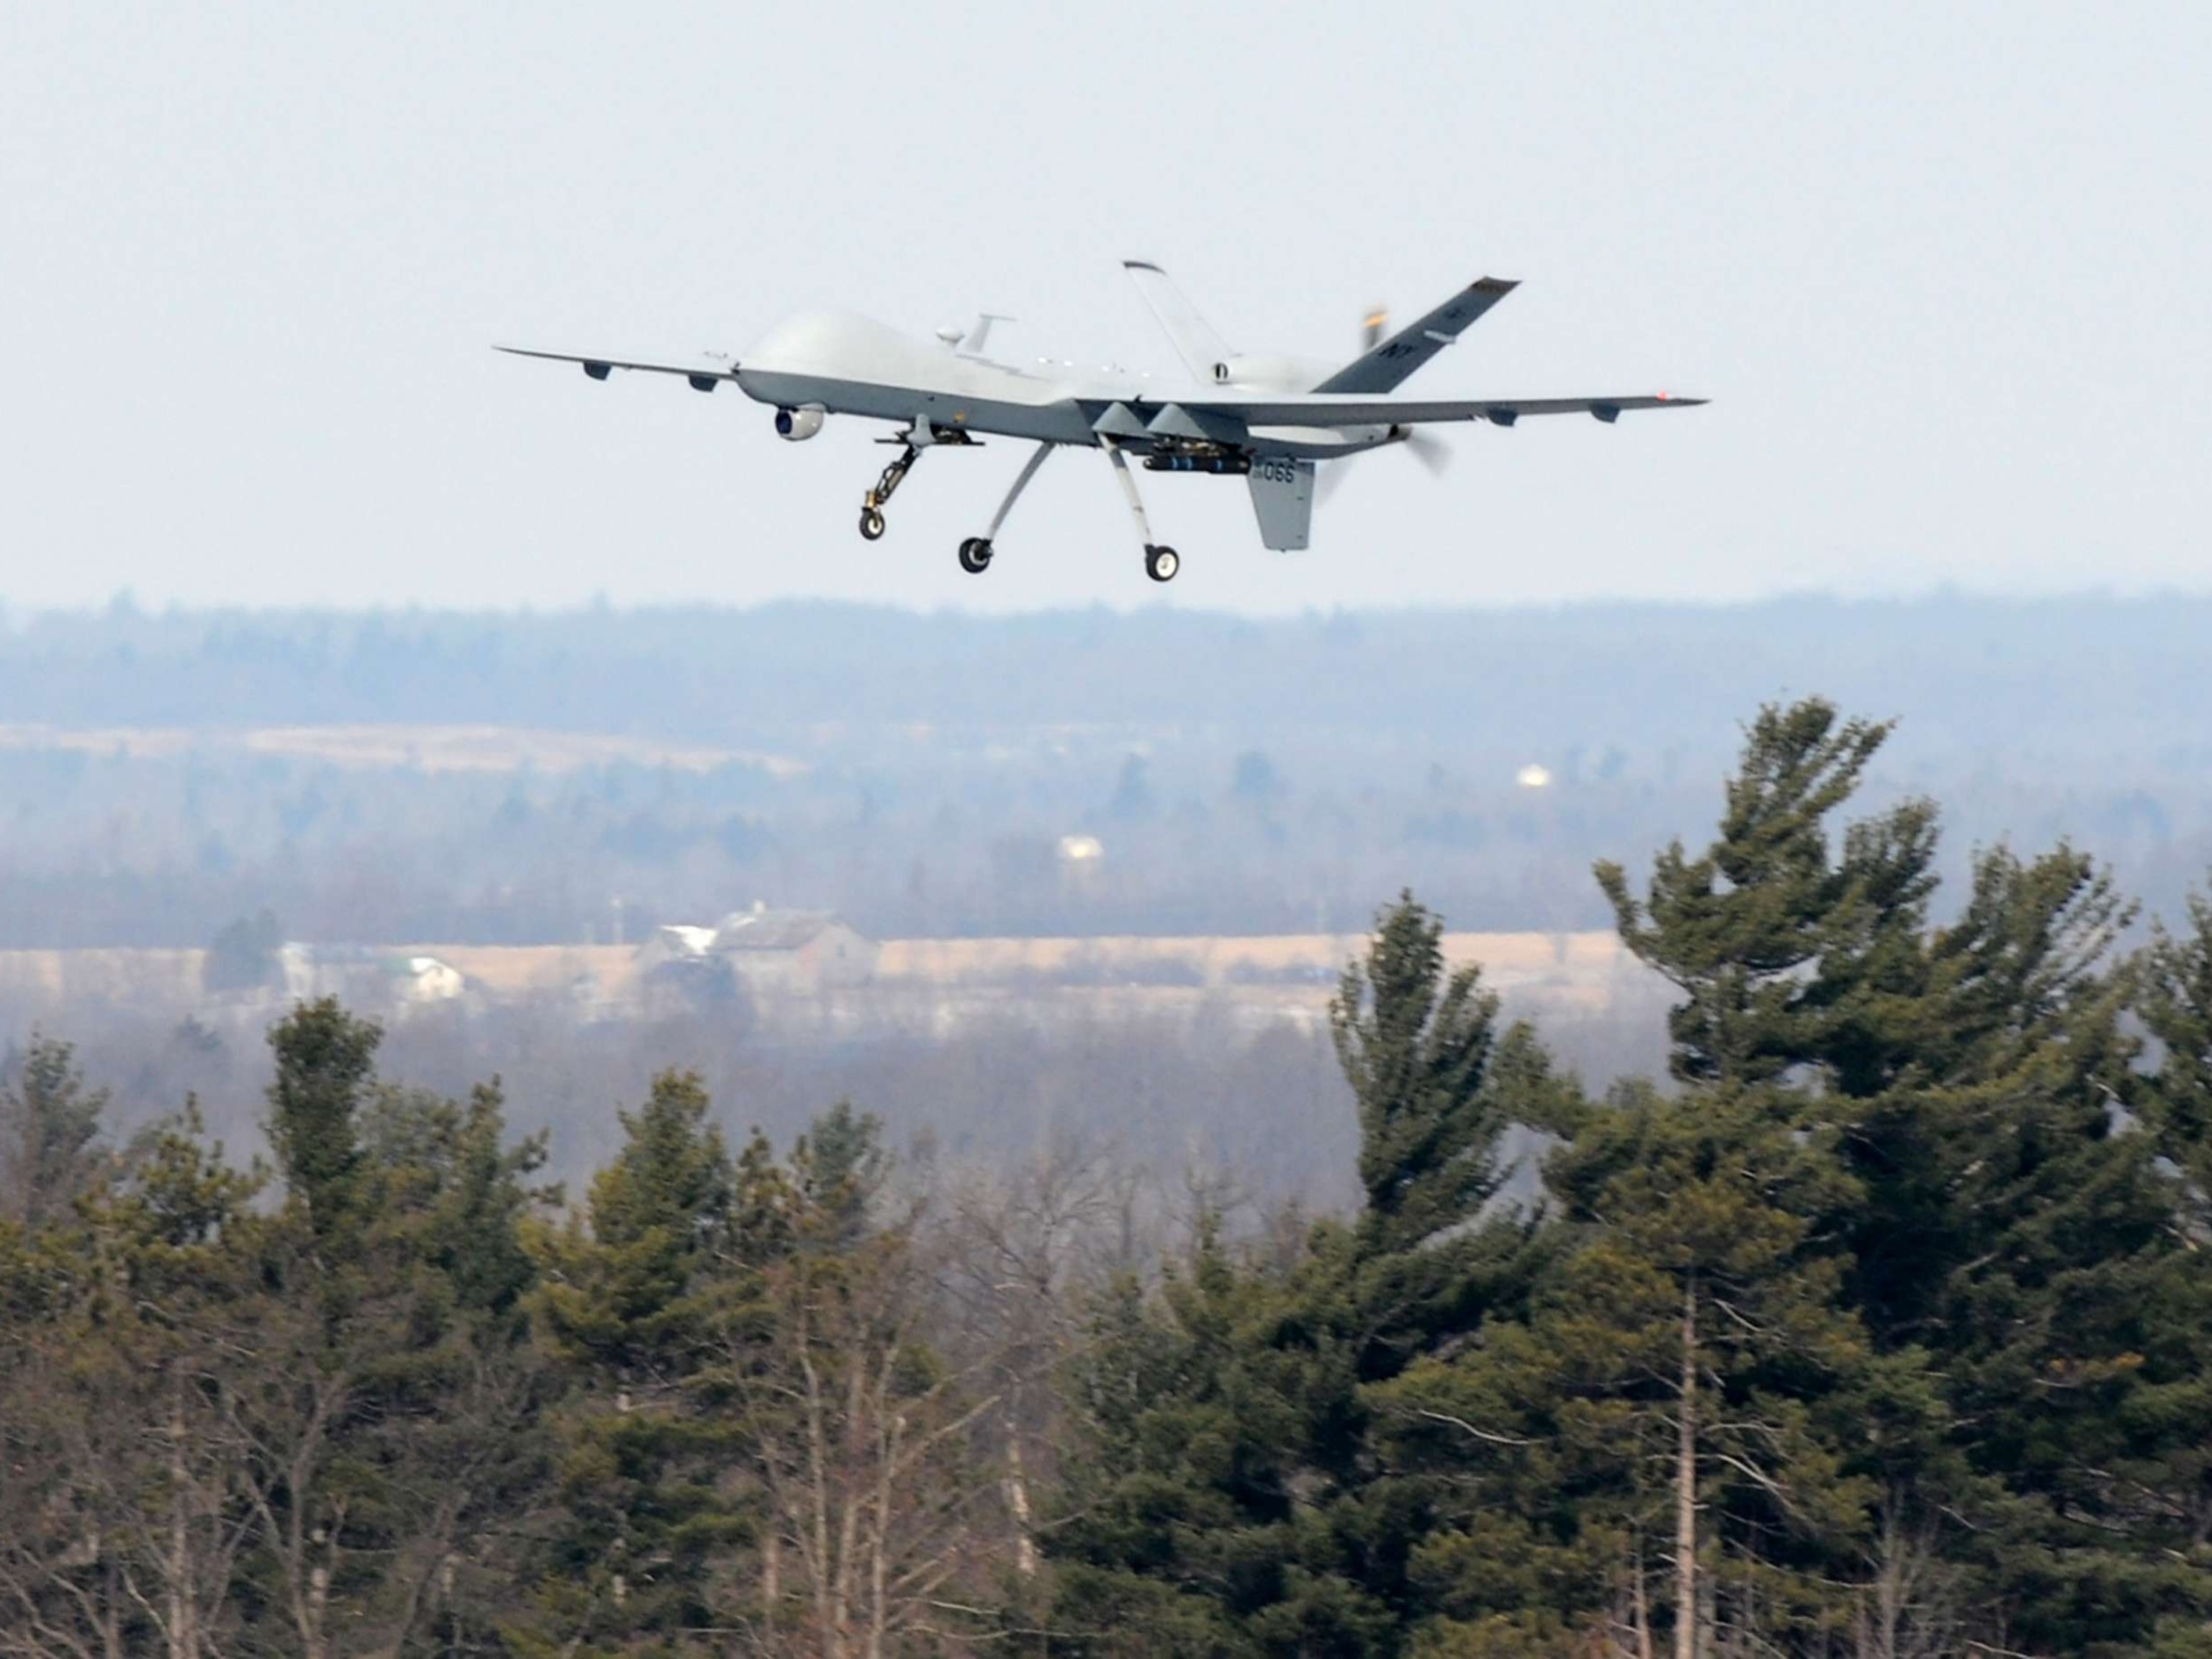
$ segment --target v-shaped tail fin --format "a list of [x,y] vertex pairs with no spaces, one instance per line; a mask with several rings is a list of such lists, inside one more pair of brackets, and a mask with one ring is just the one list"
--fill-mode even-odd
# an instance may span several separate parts
[[1379,338],[1385,320],[1379,308],[1369,316],[1364,354],[1314,388],[1317,392],[1373,394],[1392,391],[1516,287],[1516,281],[1485,276],[1405,328],[1386,338]]
[[1160,268],[1146,261],[1124,260],[1125,269],[1192,375],[1204,383],[1217,380],[1217,366],[1228,362],[1235,356]]

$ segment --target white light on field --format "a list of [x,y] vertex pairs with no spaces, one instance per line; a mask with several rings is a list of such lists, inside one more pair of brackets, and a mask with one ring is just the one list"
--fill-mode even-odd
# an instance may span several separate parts
[[1529,763],[1520,768],[1516,773],[1515,781],[1518,787],[1531,789],[1540,789],[1547,787],[1553,782],[1553,775],[1550,770],[1540,763]]

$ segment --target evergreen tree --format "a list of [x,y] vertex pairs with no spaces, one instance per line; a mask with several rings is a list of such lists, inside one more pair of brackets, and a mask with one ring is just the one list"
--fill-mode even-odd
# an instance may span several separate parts
[[814,1244],[832,1250],[851,1249],[866,1231],[869,1208],[887,1176],[889,1159],[881,1144],[881,1121],[872,1114],[855,1113],[849,1102],[841,1102],[817,1117],[793,1150],[793,1163],[801,1197],[816,1222]]
[[1488,1325],[1468,1352],[1425,1359],[1373,1395],[1397,1462],[1431,1472],[1449,1522],[1423,1540],[1408,1577],[1437,1618],[1430,1637],[1456,1650],[1540,1653],[1572,1626],[1616,1624],[1646,1645],[1668,1636],[1680,1659],[1714,1650],[1712,1628],[1815,1652],[1848,1621],[1850,1597],[1838,1595],[1868,1545],[1881,1461],[1925,1442],[1934,1398],[1911,1361],[1883,1368],[1844,1298],[1845,1262],[1820,1220],[1850,1202],[1851,1184],[1829,1135],[1801,1127],[1794,1103],[1767,1090],[1713,1091],[1674,1099],[1631,1089],[1546,1168],[1573,1244],[1537,1287],[1528,1321]]
[[1103,1651],[1360,1655],[1392,1653],[1405,1633],[1406,1572],[1433,1499],[1423,1484],[1374,1466],[1368,1389],[1395,1376],[1420,1354],[1462,1342],[1525,1295],[1534,1260],[1526,1222],[1484,1213],[1499,1185],[1498,1140],[1514,1122],[1563,1128],[1579,1117],[1579,1097],[1523,1028],[1498,1034],[1495,1004],[1472,969],[1449,970],[1443,956],[1441,921],[1407,896],[1382,915],[1364,961],[1347,968],[1331,1011],[1338,1051],[1360,1119],[1359,1174],[1367,1204],[1353,1225],[1318,1225],[1286,1277],[1237,1260],[1209,1224],[1187,1267],[1170,1273],[1157,1302],[1126,1284],[1103,1304],[1076,1383],[1089,1440],[1071,1480],[1072,1519],[1044,1536],[1062,1574],[1055,1626]]
[[109,1096],[105,1090],[88,1091],[70,1044],[34,1034],[27,1050],[11,1058],[0,1085],[0,1213],[33,1228],[65,1216],[71,1200],[89,1187],[99,1168],[98,1134]]
[[2159,927],[2147,956],[2139,1014],[2159,1048],[2155,1087],[2143,1094],[2144,1109],[2164,1155],[2172,1159],[2185,1182],[2184,1196],[2193,1234],[2201,1243],[2212,1243],[2212,895],[2191,894],[2187,905],[2188,928],[2178,936]]
[[[2203,1422],[2191,1391],[2204,1373],[2202,1270],[2175,1221],[2185,1192],[2158,1172],[2154,1137],[2127,1132],[2131,1103],[2160,1125],[2166,1110],[2137,1073],[2123,1018],[2133,981],[2112,952],[2131,914],[2094,861],[2068,846],[2030,860],[2000,848],[1978,854],[1965,908],[1954,923],[1928,924],[1935,815],[1918,802],[1837,832],[1831,827],[1887,732],[1812,702],[1764,711],[1750,732],[1716,842],[1696,860],[1671,848],[1656,863],[1647,902],[1632,900],[1618,866],[1599,868],[1630,946],[1686,992],[1671,1018],[1676,1076],[1699,1084],[1772,1080],[1792,1090],[1796,1133],[1832,1139],[1850,1178],[1847,1198],[1818,1225],[1840,1240],[1850,1304],[1886,1364],[1925,1352],[1951,1422],[1972,1426],[1893,1468],[1892,1510],[1940,1534],[1985,1636],[2071,1650],[2123,1650],[2204,1601],[2203,1577],[2150,1522],[2192,1511]],[[2185,985],[2191,963],[2169,941],[2165,984]]]
[[238,1359],[222,1338],[226,1307],[256,1289],[238,1234],[250,1231],[257,1177],[231,1170],[202,1139],[195,1110],[180,1116],[153,1126],[136,1140],[128,1165],[82,1195],[77,1216],[10,1241],[0,1222],[0,1344],[9,1356],[0,1384],[0,1654],[84,1655],[138,1651],[192,1659],[228,1650],[240,1627],[235,1577],[249,1531],[238,1474],[240,1449],[220,1402]]
[[1782,1077],[1801,1066],[1824,1066],[1828,1082],[1856,1093],[1876,1086],[1897,1067],[1882,1015],[1894,999],[1919,989],[1917,939],[1934,882],[1935,808],[1911,800],[1845,830],[1837,855],[1829,817],[1850,799],[1893,727],[1887,723],[1843,720],[1827,702],[1763,708],[1748,730],[1737,773],[1728,782],[1717,837],[1694,859],[1676,841],[1656,859],[1646,898],[1633,897],[1620,865],[1602,861],[1595,872],[1629,949],[1686,994],[1669,1015],[1673,1074],[1686,1082],[1756,1082]]
[[[789,1206],[780,1176],[759,1139],[734,1165],[696,1075],[670,1072],[656,1077],[643,1107],[620,1115],[625,1139],[617,1158],[592,1181],[584,1213],[537,1237],[539,1317],[569,1373],[570,1395],[562,1411],[558,1522],[532,1616],[508,1632],[523,1652],[605,1655],[676,1651],[692,1633],[724,1626],[731,1593],[714,1571],[720,1553],[750,1534],[749,1502],[726,1479],[742,1450],[733,1425],[715,1409],[720,1335],[758,1301],[757,1265],[735,1262],[732,1247]],[[760,1213],[743,1216],[737,1208],[742,1171],[747,1202]]]
[[1381,916],[1365,962],[1347,964],[1331,1007],[1331,1028],[1340,1066],[1353,1093],[1359,1120],[1358,1170],[1365,1200],[1362,1224],[1377,1248],[1409,1247],[1474,1214],[1496,1187],[1493,1148],[1505,1124],[1482,1085],[1496,1038],[1497,998],[1479,989],[1479,971],[1470,966],[1447,973],[1442,946],[1442,922],[1407,895]]
[[276,1058],[276,1076],[269,1089],[268,1136],[289,1191],[306,1211],[318,1236],[327,1236],[349,1222],[362,1161],[358,1119],[374,1074],[374,1057],[382,1035],[376,1024],[349,1015],[335,997],[296,1006],[291,1015],[271,1029],[268,1039]]
[[435,1631],[448,1645],[489,1636],[496,1583],[514,1566],[500,1527],[533,1481],[545,1387],[521,1306],[531,1282],[520,1238],[520,1219],[541,1195],[528,1182],[543,1156],[542,1142],[507,1147],[497,1088],[479,1089],[465,1105],[379,1084],[373,1068],[380,1031],[328,1000],[300,1007],[270,1033],[276,1062],[269,1127],[286,1199],[276,1212],[228,1231],[251,1258],[250,1290],[217,1309],[225,1347],[238,1358],[216,1395],[231,1439],[253,1546],[240,1558],[244,1597],[285,1646],[312,1659],[403,1650]]

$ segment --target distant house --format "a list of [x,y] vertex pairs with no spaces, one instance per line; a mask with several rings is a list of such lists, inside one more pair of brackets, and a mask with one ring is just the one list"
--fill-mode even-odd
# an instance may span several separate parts
[[750,990],[813,991],[864,984],[874,976],[879,946],[831,912],[776,910],[757,903],[750,910],[732,913],[714,929],[708,955],[729,964],[738,981]]
[[333,995],[361,1009],[401,1013],[457,1000],[469,989],[465,977],[453,966],[433,956],[395,953],[372,948],[287,943],[276,951],[283,1000],[298,1001]]
[[751,908],[731,913],[714,927],[667,924],[656,928],[632,958],[637,988],[648,1009],[681,1000],[696,1007],[723,1000],[735,992],[805,994],[867,983],[876,973],[879,946],[830,912],[775,909],[757,902]]
[[704,961],[708,956],[717,933],[714,927],[671,924],[659,927],[638,950],[634,962],[636,973],[647,976],[663,968],[672,966],[687,966]]
[[633,957],[636,991],[645,1013],[657,1017],[687,1007],[703,1011],[732,1001],[736,993],[736,979],[726,961],[712,954],[716,929],[704,927],[665,924],[655,929]]

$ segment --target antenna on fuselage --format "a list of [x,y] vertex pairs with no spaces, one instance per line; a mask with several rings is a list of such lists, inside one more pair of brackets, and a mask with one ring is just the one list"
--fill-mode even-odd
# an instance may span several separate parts
[[1013,322],[1018,319],[1008,315],[980,312],[974,324],[966,335],[963,349],[964,355],[981,356],[984,353],[987,341],[994,322]]

